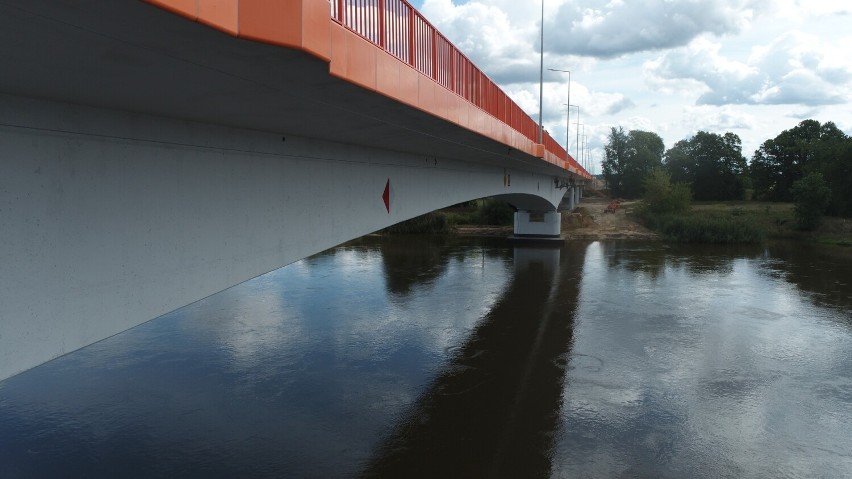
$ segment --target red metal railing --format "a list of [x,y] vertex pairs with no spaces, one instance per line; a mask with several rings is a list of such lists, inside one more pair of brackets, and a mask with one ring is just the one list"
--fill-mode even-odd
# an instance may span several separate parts
[[[502,121],[534,142],[538,141],[538,124],[527,114],[445,37],[405,0],[332,0],[332,17],[339,24],[361,36],[478,107],[492,116]],[[579,169],[579,166],[553,138],[545,132],[544,141],[545,149]]]

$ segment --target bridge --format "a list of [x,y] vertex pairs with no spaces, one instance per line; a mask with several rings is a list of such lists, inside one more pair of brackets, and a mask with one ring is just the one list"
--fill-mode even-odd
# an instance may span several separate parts
[[559,236],[560,218],[556,208],[565,196],[573,207],[589,174],[481,71],[404,0],[0,0],[0,160],[0,380],[264,273],[346,241],[437,209],[476,198],[500,196],[516,207],[515,236]]

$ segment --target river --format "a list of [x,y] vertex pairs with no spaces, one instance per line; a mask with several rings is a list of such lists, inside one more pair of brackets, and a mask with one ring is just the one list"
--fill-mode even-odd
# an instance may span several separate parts
[[846,249],[780,243],[746,248],[679,246],[655,242],[572,242],[560,248],[513,247],[501,239],[416,237],[366,237],[289,265],[0,383],[0,478],[161,478],[500,477],[742,477],[759,478],[852,477],[852,254]]

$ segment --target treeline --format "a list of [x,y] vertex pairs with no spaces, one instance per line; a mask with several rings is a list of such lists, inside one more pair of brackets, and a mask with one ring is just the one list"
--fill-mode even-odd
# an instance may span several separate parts
[[729,132],[722,135],[701,131],[665,150],[662,139],[655,133],[636,130],[625,132],[623,128],[612,128],[605,149],[605,159],[602,166],[603,176],[612,194],[619,197],[638,198],[645,193],[643,180],[656,168],[662,168],[670,175],[672,182],[685,184],[689,187],[695,200],[704,201],[748,200],[809,202],[808,207],[823,209],[826,214],[837,216],[852,216],[852,138],[843,133],[833,122],[820,123],[814,120],[806,120],[763,143],[748,163],[742,153],[741,141],[738,135]]

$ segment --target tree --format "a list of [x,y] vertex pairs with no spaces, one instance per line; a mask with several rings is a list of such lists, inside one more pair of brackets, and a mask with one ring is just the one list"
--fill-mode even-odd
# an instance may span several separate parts
[[657,133],[635,130],[631,130],[628,136],[628,143],[630,159],[626,164],[623,181],[626,197],[640,197],[644,191],[643,180],[652,170],[662,166],[662,157],[665,150],[662,138]]
[[852,216],[852,138],[847,137],[835,151],[834,161],[828,162],[823,171],[823,175],[827,180],[829,186],[832,192],[832,197],[827,209],[827,213],[838,216]]
[[819,122],[814,120],[804,120],[792,129],[784,131],[775,138],[765,141],[755,153],[750,164],[751,175],[757,196],[772,201],[789,201],[793,200],[791,188],[794,182],[802,178],[805,169],[814,159],[814,143],[820,139],[821,133],[821,126]]
[[671,184],[671,176],[666,170],[661,167],[656,167],[645,176],[643,180],[644,187],[643,204],[644,213],[659,215],[677,213],[683,213],[689,209],[692,194],[688,186],[683,183]]
[[697,200],[722,200],[743,199],[746,187],[750,185],[747,163],[742,154],[741,140],[737,135],[729,132],[722,135],[700,131],[691,138],[679,141],[665,153],[665,166],[674,181],[690,184]]
[[794,183],[810,173],[820,172],[827,186],[831,191],[831,196],[826,212],[833,215],[846,216],[852,215],[852,197],[849,193],[852,189],[852,139],[844,133],[832,122],[822,124],[814,120],[805,120],[792,129],[784,131],[775,138],[764,142],[752,158],[750,168],[756,195],[761,198],[776,201],[792,201],[794,197],[792,188]]
[[807,175],[801,179],[795,182],[791,190],[791,194],[795,199],[795,215],[799,229],[806,230],[813,230],[818,226],[825,211],[831,200],[831,192],[820,173],[815,172]]
[[663,161],[665,169],[670,175],[672,181],[692,184],[695,178],[696,170],[695,162],[692,156],[692,148],[690,140],[680,140],[671,148],[665,152]]
[[644,178],[653,168],[661,166],[664,149],[663,139],[655,133],[638,130],[632,130],[626,134],[621,126],[617,129],[613,127],[610,133],[608,142],[605,146],[605,158],[602,165],[603,175],[613,195],[633,198],[641,196],[644,188],[642,182]]
[[621,197],[623,190],[622,180],[624,175],[624,166],[627,162],[628,138],[622,127],[616,128],[612,126],[609,136],[608,141],[604,148],[605,150],[605,157],[602,163],[602,171],[605,181],[613,195]]
[[819,171],[831,191],[831,197],[825,213],[838,216],[852,216],[852,163],[852,139],[839,130],[833,122],[826,122],[821,126],[819,141],[812,144],[813,154],[813,162],[805,169],[805,173]]

